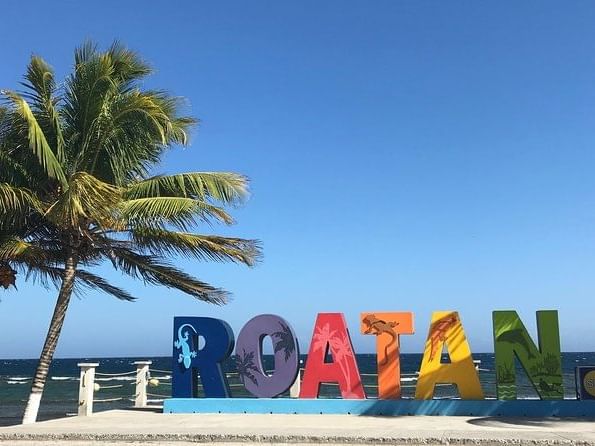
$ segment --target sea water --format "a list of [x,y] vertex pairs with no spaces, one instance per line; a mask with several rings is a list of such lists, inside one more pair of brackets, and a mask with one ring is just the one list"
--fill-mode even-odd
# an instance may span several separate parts
[[[136,377],[134,373],[115,376],[111,375],[135,371],[134,360],[152,360],[151,377],[158,379],[157,385],[148,386],[149,404],[159,405],[163,399],[171,396],[171,381],[172,357],[143,358],[95,358],[55,359],[52,364],[40,408],[39,420],[76,414],[80,371],[76,363],[85,362],[98,362],[96,381],[100,388],[95,393],[94,411],[127,408],[134,404]],[[29,391],[37,360],[0,360],[0,426],[20,422]],[[595,353],[572,352],[562,354],[565,398],[576,398],[574,373],[576,366],[595,365]],[[418,354],[401,354],[402,394],[404,398],[413,398],[422,356]],[[357,361],[366,393],[369,398],[377,397],[376,354],[357,354]],[[496,392],[493,354],[473,354],[474,360],[478,361],[479,375],[486,398],[494,398]],[[228,374],[232,397],[250,397],[243,387],[236,372],[234,361],[228,360],[223,367]],[[518,363],[517,366],[518,398],[538,398]],[[435,398],[451,398],[457,396],[456,387],[451,385],[437,385],[435,393]],[[321,386],[321,397],[326,398],[340,397],[337,385],[325,384]],[[266,370],[273,370],[273,356],[264,354],[263,361]],[[303,368],[305,355],[300,360]]]

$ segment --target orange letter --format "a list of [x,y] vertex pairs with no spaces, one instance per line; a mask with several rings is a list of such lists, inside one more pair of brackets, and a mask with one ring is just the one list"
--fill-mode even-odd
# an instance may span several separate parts
[[361,313],[361,334],[372,334],[377,336],[378,395],[378,399],[397,399],[401,397],[399,335],[402,334],[414,334],[413,321],[413,313],[409,312],[391,312],[389,313]]

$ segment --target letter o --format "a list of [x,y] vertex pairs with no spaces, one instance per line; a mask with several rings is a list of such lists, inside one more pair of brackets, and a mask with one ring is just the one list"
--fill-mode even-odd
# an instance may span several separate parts
[[[237,338],[235,359],[240,379],[247,391],[259,398],[270,398],[278,396],[287,391],[294,382],[299,371],[299,346],[296,335],[288,322],[279,316],[264,313],[253,318],[244,325]],[[266,336],[270,336],[273,342],[275,370],[271,375],[267,375],[262,364],[262,354],[263,340]]]

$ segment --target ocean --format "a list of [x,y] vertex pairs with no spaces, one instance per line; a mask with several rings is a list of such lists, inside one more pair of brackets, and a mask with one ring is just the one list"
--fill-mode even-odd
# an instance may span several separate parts
[[[134,361],[143,360],[151,360],[151,378],[157,379],[149,387],[149,404],[159,405],[163,398],[168,398],[171,394],[171,379],[172,357],[145,358],[84,358],[54,359],[41,404],[39,416],[40,420],[62,417],[75,414],[77,410],[79,370],[77,362],[98,362],[96,381],[100,388],[95,393],[94,411],[128,408],[132,406],[135,389],[135,373],[117,376],[110,375],[135,371]],[[19,423],[23,412],[37,360],[0,360],[0,425]],[[575,374],[575,366],[595,365],[595,352],[571,352],[562,354],[562,362],[565,394],[565,398],[576,398]],[[403,398],[413,398],[418,373],[422,354],[401,354],[401,361]],[[377,397],[376,378],[376,354],[357,354],[357,360],[367,396],[371,398]],[[490,353],[472,355],[479,363],[479,374],[483,389],[486,397],[495,397],[494,355]],[[237,377],[234,362],[230,360],[225,363],[225,372],[231,375],[229,380],[232,396],[237,397],[249,397]],[[517,364],[517,381],[519,398],[536,398],[537,396],[519,365]],[[457,397],[456,387],[451,385],[438,385],[434,397],[441,398]],[[332,398],[339,397],[337,385],[322,385],[321,397]],[[263,360],[265,368],[269,371],[273,366],[273,356],[264,354]],[[301,356],[302,365],[306,356]]]

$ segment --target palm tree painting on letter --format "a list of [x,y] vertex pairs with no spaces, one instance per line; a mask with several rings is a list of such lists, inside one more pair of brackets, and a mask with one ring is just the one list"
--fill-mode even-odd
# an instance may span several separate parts
[[353,355],[350,340],[344,333],[341,337],[338,336],[333,339],[334,352],[338,363],[346,379],[348,391],[346,397],[349,398],[355,398],[358,396],[353,391],[352,380],[350,368],[346,363],[346,358],[353,358]]
[[330,346],[334,361],[338,364],[347,384],[347,390],[346,398],[354,398],[358,396],[351,390],[353,389],[350,368],[346,363],[347,358],[353,358],[351,344],[349,338],[344,334],[340,337],[335,330],[330,330],[330,326],[327,322],[322,327],[317,329],[313,337],[313,350],[318,351],[322,349],[326,350],[327,346]]
[[259,373],[258,367],[256,365],[255,360],[255,353],[256,352],[252,351],[248,353],[244,350],[242,350],[242,354],[235,355],[235,360],[236,366],[240,380],[244,384],[246,383],[246,379],[250,379],[254,384],[256,386],[258,386],[258,381],[254,373]]
[[283,350],[285,360],[287,361],[291,356],[295,349],[296,342],[293,334],[289,326],[279,321],[279,324],[281,328],[279,331],[272,333],[272,337],[278,338],[274,348],[274,352],[276,353]]
[[99,290],[125,301],[135,300],[133,295],[90,270],[106,261],[123,274],[150,284],[173,288],[205,302],[224,304],[228,296],[226,291],[208,284],[179,269],[167,259],[176,256],[203,260],[228,261],[254,266],[260,255],[259,244],[254,240],[198,234],[193,231],[201,223],[234,223],[224,207],[242,203],[247,195],[247,178],[235,173],[193,172],[170,175],[154,175],[154,170],[167,150],[176,145],[187,145],[189,130],[197,120],[181,113],[181,100],[162,91],[143,89],[140,81],[153,71],[137,54],[116,43],[103,53],[89,42],[75,50],[73,72],[59,85],[51,67],[39,57],[32,57],[26,72],[23,91],[1,90],[3,102],[0,106],[0,284],[5,288],[15,284],[15,274],[21,273],[45,286],[55,285],[59,292],[26,407],[23,423],[35,422],[47,376],[72,294],[87,289]]

